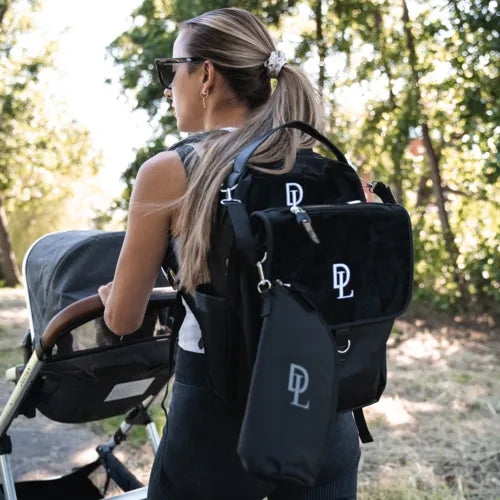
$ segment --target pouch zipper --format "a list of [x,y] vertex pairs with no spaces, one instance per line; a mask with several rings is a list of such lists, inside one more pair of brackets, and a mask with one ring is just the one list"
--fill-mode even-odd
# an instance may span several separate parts
[[295,215],[297,223],[303,227],[310,238],[315,244],[320,244],[320,241],[316,233],[313,228],[311,219],[308,213],[301,207],[295,205],[290,208],[291,212]]

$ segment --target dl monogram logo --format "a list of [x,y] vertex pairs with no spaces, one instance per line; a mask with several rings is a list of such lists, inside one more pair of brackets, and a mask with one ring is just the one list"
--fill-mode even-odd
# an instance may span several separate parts
[[304,393],[307,389],[309,384],[309,375],[306,369],[299,365],[291,363],[290,366],[289,377],[288,390],[293,393],[293,399],[291,404],[305,409],[309,409],[309,402],[302,404],[299,401],[300,394]]
[[339,290],[339,294],[338,299],[343,299],[352,298],[354,295],[354,290],[351,290],[350,295],[344,295],[344,289],[349,282],[350,278],[350,270],[348,266],[342,263],[333,264],[333,288]]
[[297,205],[301,203],[303,198],[303,190],[300,184],[296,183],[286,183],[286,202],[287,206],[293,206]]

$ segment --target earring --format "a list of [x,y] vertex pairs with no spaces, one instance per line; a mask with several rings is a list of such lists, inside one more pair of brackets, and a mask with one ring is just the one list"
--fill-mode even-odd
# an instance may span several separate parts
[[206,104],[205,100],[208,96],[208,91],[204,91],[206,92],[201,92],[200,95],[202,98],[202,100],[203,108],[206,109]]

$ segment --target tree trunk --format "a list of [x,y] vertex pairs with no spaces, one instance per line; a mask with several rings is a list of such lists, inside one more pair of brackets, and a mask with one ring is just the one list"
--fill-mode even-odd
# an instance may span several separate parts
[[428,177],[427,173],[423,173],[421,177],[419,183],[417,191],[417,196],[416,201],[415,208],[418,208],[427,204],[430,193],[431,190],[426,185]]
[[434,148],[430,137],[429,128],[423,112],[419,82],[418,63],[414,38],[412,33],[406,0],[402,0],[404,29],[407,47],[409,54],[409,61],[416,99],[416,104],[420,112],[420,124],[422,128],[423,140],[427,158],[429,162],[434,195],[436,199],[441,227],[443,232],[443,237],[445,244],[445,248],[449,256],[452,269],[452,275],[464,302],[463,306],[466,308],[469,302],[470,298],[463,275],[459,272],[458,265],[459,250],[455,242],[454,234],[449,223],[449,219],[445,204],[441,179],[439,163],[440,159]]
[[323,99],[324,89],[326,77],[325,70],[325,61],[327,50],[326,44],[324,39],[323,28],[323,17],[322,8],[323,0],[317,0],[314,6],[315,19],[316,23],[316,41],[318,49],[319,63],[318,89],[321,99]]
[[[393,92],[393,77],[387,59],[385,41],[383,30],[382,15],[380,10],[380,6],[377,6],[375,12],[375,25],[382,63],[383,68],[388,80],[390,109],[394,112],[396,109],[396,103],[395,96]],[[405,201],[402,183],[401,158],[396,159],[391,156],[393,165],[393,172],[391,183],[393,185],[395,198],[398,203],[405,205]]]
[[468,302],[469,296],[466,285],[462,275],[458,270],[457,263],[459,255],[459,251],[454,239],[454,235],[449,222],[449,218],[447,213],[442,185],[438,158],[436,154],[430,138],[429,131],[427,123],[422,123],[423,140],[430,166],[430,170],[433,187],[433,191],[436,201],[446,249],[451,259],[453,270],[454,279],[459,289],[462,298]]
[[6,13],[9,7],[9,1],[5,0],[0,0],[0,26],[1,26]]
[[1,196],[0,197],[0,264],[2,267],[2,273],[5,279],[7,286],[18,286],[21,282],[21,274],[20,274],[12,247],[8,231],[6,215]]

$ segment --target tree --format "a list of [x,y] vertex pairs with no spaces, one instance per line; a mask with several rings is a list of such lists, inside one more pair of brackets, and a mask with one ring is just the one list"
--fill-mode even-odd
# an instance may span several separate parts
[[57,123],[47,115],[44,97],[38,85],[38,78],[43,68],[50,65],[53,47],[50,43],[39,55],[32,56],[25,53],[15,45],[22,34],[30,29],[30,18],[19,14],[22,9],[34,8],[34,2],[12,1],[0,3],[0,67],[2,74],[0,81],[0,107],[2,119],[0,123],[0,251],[3,276],[8,287],[20,283],[20,274],[12,246],[12,240],[7,223],[8,218],[19,216],[22,212],[31,211],[33,220],[43,207],[43,212],[51,212],[56,204],[72,193],[72,182],[84,176],[96,174],[100,161],[99,155],[92,151],[89,134],[75,123]]
[[[376,2],[375,19],[365,18],[365,24],[384,29],[384,35],[376,39],[366,30],[359,30],[358,37],[373,49],[355,71],[359,80],[385,74],[387,92],[368,103],[370,111],[360,129],[356,150],[364,152],[370,144],[380,144],[381,134],[391,140],[384,142],[384,150],[391,150],[393,174],[406,182],[400,184],[415,202],[414,209],[417,284],[431,294],[447,295],[447,301],[464,308],[482,292],[485,307],[492,300],[498,300],[498,271],[490,267],[498,262],[498,258],[492,258],[494,247],[488,235],[494,228],[493,166],[498,139],[498,102],[495,95],[494,39],[498,50],[498,33],[492,21],[491,4],[484,2],[475,4],[438,1],[424,4],[411,4],[415,12],[413,19],[404,0],[400,2]],[[426,157],[409,155],[408,140],[413,137],[422,142]],[[482,221],[485,232],[474,235],[475,244],[471,246],[469,233],[478,223],[482,213],[487,216]],[[383,158],[384,151],[376,150],[375,158]],[[437,231],[436,216],[442,231]],[[398,83],[396,90],[391,82]]]

